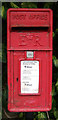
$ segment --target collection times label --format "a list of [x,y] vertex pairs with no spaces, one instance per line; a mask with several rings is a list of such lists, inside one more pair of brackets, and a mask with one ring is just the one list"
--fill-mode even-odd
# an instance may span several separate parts
[[39,61],[21,61],[21,93],[38,93],[39,91]]

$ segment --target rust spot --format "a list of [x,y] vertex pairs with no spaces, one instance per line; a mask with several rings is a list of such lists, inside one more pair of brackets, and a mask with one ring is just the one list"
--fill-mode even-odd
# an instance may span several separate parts
[[49,36],[49,32],[47,32],[47,38]]
[[50,95],[52,95],[52,91],[51,90]]
[[11,88],[12,87],[12,83],[10,83]]

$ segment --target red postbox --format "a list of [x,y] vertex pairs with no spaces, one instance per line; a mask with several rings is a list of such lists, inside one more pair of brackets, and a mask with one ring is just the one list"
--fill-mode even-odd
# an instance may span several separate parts
[[8,78],[8,109],[9,111],[18,112],[25,112],[44,111],[48,111],[51,109],[52,103],[52,64],[52,10],[48,9],[9,9],[7,12],[7,64],[8,68],[7,72]]

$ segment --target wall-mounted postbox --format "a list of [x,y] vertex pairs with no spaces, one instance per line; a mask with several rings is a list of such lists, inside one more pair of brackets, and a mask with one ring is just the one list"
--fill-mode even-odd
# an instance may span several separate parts
[[17,112],[42,111],[48,111],[51,109],[52,99],[52,95],[51,91],[52,89],[52,11],[49,9],[9,9],[7,13],[7,62],[8,68],[7,72],[8,76],[8,110],[10,111]]

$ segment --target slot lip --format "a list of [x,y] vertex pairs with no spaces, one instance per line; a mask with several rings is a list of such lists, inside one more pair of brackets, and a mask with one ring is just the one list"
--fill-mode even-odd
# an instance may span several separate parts
[[50,27],[49,23],[48,25],[43,24],[45,25],[23,25],[17,24],[19,25],[15,24],[17,25],[12,25],[11,24],[10,29],[15,27],[16,29],[16,27],[23,28],[35,28],[33,27],[38,28],[40,27],[41,28],[49,28]]

